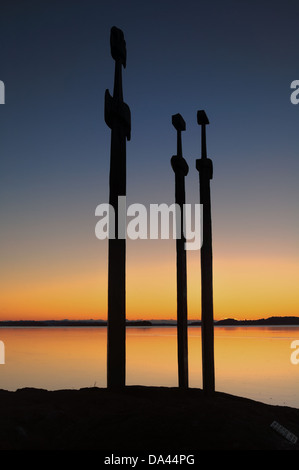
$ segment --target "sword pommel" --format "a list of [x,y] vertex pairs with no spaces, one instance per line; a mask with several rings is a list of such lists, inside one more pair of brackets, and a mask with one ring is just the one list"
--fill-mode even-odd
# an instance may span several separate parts
[[186,125],[184,120],[180,114],[179,113],[172,116],[172,123],[176,130],[179,131],[185,131],[186,129]]
[[200,125],[205,125],[209,124],[209,121],[207,116],[204,110],[199,110],[197,113],[197,123]]
[[118,28],[114,26],[111,28],[110,39],[111,55],[115,61],[120,61],[124,68],[126,67],[126,40],[125,42],[123,31]]

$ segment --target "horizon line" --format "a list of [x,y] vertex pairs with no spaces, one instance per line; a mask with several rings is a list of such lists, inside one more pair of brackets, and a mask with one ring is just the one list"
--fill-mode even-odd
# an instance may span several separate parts
[[[53,322],[95,322],[108,323],[108,319],[96,319],[92,318],[86,319],[76,319],[63,318],[59,319],[24,319],[14,320],[8,319],[4,320],[0,320],[0,324],[2,323],[15,322],[13,323],[30,322],[42,323]],[[245,322],[264,321],[274,319],[299,319],[299,314],[297,315],[275,315],[264,317],[257,318],[253,319],[248,318],[238,319],[234,317],[224,317],[220,319],[214,319],[215,323],[224,321],[241,322]],[[177,323],[177,319],[167,319],[163,318],[159,319],[146,319],[141,318],[137,319],[126,319],[126,322],[130,323],[139,322],[149,322],[153,323],[162,322]],[[188,319],[188,323],[202,322],[200,318],[198,319]]]

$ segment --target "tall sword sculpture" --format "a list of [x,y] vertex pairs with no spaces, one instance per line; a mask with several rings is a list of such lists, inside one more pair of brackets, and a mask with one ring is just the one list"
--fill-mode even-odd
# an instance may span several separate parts
[[182,149],[181,132],[186,130],[185,122],[180,114],[172,115],[172,123],[177,131],[177,154],[171,158],[171,164],[175,174],[175,201],[180,209],[180,226],[176,225],[179,231],[176,241],[177,263],[177,336],[178,358],[178,368],[179,388],[188,388],[188,337],[187,314],[187,286],[186,263],[186,257],[184,231],[184,220],[185,188],[185,177],[188,173],[189,169],[188,165],[182,155]]
[[200,194],[200,202],[203,206],[203,241],[201,249],[201,259],[202,317],[202,324],[201,328],[202,334],[202,366],[203,390],[208,394],[215,392],[214,353],[214,332],[213,309],[213,277],[212,254],[212,235],[211,212],[210,187],[210,181],[213,176],[213,167],[212,160],[207,158],[206,141],[206,125],[210,124],[204,110],[197,112],[197,121],[201,128],[201,141],[202,153],[201,158],[196,160],[196,168],[199,172]]
[[111,131],[110,175],[109,186],[110,190],[109,203],[114,209],[115,231],[115,238],[109,235],[108,276],[108,317],[107,340],[107,388],[119,388],[125,386],[126,351],[125,343],[126,339],[126,238],[124,219],[126,210],[118,211],[118,197],[126,195],[126,139],[130,141],[131,123],[131,116],[129,106],[123,101],[122,78],[122,66],[126,68],[126,45],[123,33],[120,29],[112,26],[110,37],[111,54],[115,62],[114,90],[112,97],[107,89],[105,95],[105,121]]

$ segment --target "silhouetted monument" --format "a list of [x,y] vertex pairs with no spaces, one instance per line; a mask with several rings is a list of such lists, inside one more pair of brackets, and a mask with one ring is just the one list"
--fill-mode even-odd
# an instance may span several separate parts
[[129,106],[123,102],[122,77],[122,67],[126,68],[126,45],[122,30],[112,26],[110,37],[111,54],[115,62],[114,90],[112,97],[107,89],[105,95],[105,122],[111,129],[111,149],[110,160],[109,201],[115,212],[115,239],[109,237],[108,282],[108,316],[107,339],[107,388],[117,388],[125,386],[126,346],[125,348],[126,334],[126,244],[125,233],[119,233],[121,226],[118,219],[126,214],[118,214],[118,196],[126,196],[126,139],[130,141],[131,117]]
[[183,207],[185,203],[185,177],[188,173],[189,169],[188,165],[182,155],[182,147],[181,132],[186,130],[185,122],[180,114],[172,115],[172,123],[177,131],[177,154],[171,158],[171,164],[175,174],[175,202],[180,208],[180,220],[179,233],[176,240],[177,264],[177,337],[178,359],[178,369],[179,387],[184,388],[188,388],[188,336],[187,313],[187,286],[186,259],[185,240],[183,227],[184,223],[184,214]]
[[196,167],[199,172],[200,196],[200,202],[203,206],[203,215],[202,219],[203,225],[203,241],[201,249],[201,265],[202,323],[201,327],[202,335],[202,362],[203,390],[209,394],[215,391],[214,351],[214,331],[213,308],[213,274],[212,251],[212,235],[211,212],[210,187],[210,181],[213,176],[213,167],[212,160],[207,158],[206,141],[206,125],[210,124],[204,110],[197,111],[197,121],[201,128],[201,158],[196,160]]

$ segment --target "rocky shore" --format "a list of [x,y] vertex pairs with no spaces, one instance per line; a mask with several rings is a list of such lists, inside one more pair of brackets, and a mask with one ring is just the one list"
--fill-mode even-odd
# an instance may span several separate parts
[[299,450],[299,440],[295,442],[273,428],[272,423],[276,422],[294,436],[299,436],[299,410],[294,408],[269,405],[247,399],[218,392],[212,397],[206,397],[200,389],[181,390],[177,388],[128,386],[123,391],[113,392],[103,388],[92,388],[76,390],[64,390],[50,391],[26,388],[13,392],[0,389],[0,450],[20,450],[24,449],[39,450],[98,450],[108,452],[134,451],[139,452],[159,451],[168,452],[183,452],[209,450]]

